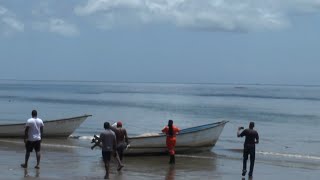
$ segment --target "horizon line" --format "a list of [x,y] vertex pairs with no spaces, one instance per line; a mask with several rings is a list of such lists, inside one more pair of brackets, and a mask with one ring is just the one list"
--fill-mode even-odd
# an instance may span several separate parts
[[152,84],[150,83],[159,84],[206,84],[225,85],[253,85],[260,86],[264,85],[273,86],[295,86],[314,87],[319,87],[320,85],[318,84],[298,84],[274,83],[245,83],[223,82],[225,83],[219,82],[176,82],[156,81],[123,81],[103,80],[69,80],[71,79],[66,80],[62,80],[44,79],[4,79],[0,78],[0,81],[26,81],[43,82],[47,81],[48,82],[81,82],[98,83],[96,82],[105,83],[141,83]]

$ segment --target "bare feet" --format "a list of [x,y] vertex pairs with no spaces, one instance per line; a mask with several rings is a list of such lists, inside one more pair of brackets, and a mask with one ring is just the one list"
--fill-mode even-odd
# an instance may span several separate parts
[[117,171],[119,171],[125,166],[121,164],[121,165],[118,166]]
[[27,168],[27,165],[25,164],[21,164],[22,169],[23,168]]
[[104,179],[109,179],[109,176],[105,175]]
[[37,169],[40,169],[39,165],[37,165],[33,168]]

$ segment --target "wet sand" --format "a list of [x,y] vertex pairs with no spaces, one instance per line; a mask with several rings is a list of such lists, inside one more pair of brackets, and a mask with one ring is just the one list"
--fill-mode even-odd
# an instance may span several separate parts
[[[23,170],[20,166],[24,159],[24,149],[22,141],[8,142],[12,140],[0,140],[0,152],[1,156],[0,167],[1,179],[99,179],[103,179],[104,174],[103,163],[101,157],[101,152],[97,149],[93,151],[89,149],[90,144],[62,140],[56,141],[44,141],[42,148],[41,170],[33,169],[36,162],[35,153],[31,154],[28,168]],[[204,179],[227,180],[243,179],[241,175],[241,165],[242,167],[241,152],[237,158],[228,158],[212,152],[205,153],[182,155],[177,155],[176,160],[176,165],[172,166],[168,165],[168,156],[135,156],[125,157],[125,166],[121,172],[117,172],[115,161],[111,164],[111,170],[110,179],[128,180],[133,179],[141,180],[154,179],[181,180],[179,179]],[[269,161],[258,155],[256,160],[256,164],[253,179],[260,180],[277,180],[281,179],[300,180],[318,180],[320,175],[319,168],[319,163],[317,162],[312,165],[303,166],[303,163],[295,162],[292,163],[288,162]]]

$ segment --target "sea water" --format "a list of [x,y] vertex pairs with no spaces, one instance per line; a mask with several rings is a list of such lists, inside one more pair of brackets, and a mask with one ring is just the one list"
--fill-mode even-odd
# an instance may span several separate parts
[[[38,116],[44,120],[51,120],[89,114],[94,115],[86,120],[67,140],[43,140],[43,150],[52,162],[62,163],[65,156],[74,158],[68,161],[67,165],[70,169],[74,166],[84,170],[89,165],[94,171],[101,168],[100,155],[99,151],[91,151],[89,147],[92,135],[102,132],[104,121],[113,122],[122,121],[130,136],[146,133],[158,133],[166,125],[168,120],[172,119],[175,125],[182,129],[194,126],[225,120],[229,121],[226,125],[215,147],[209,152],[184,155],[177,155],[177,160],[190,161],[193,157],[195,165],[190,164],[182,166],[180,170],[175,170],[175,175],[180,174],[179,178],[195,179],[202,177],[224,179],[226,171],[234,171],[232,167],[221,168],[225,162],[239,162],[236,166],[241,171],[241,151],[244,139],[236,137],[237,127],[242,126],[247,127],[250,121],[254,121],[260,137],[260,142],[257,146],[256,169],[260,164],[290,168],[306,169],[313,173],[320,170],[320,142],[319,138],[320,120],[320,86],[278,85],[244,84],[190,84],[168,83],[133,83],[99,82],[47,81],[24,81],[0,80],[0,124],[26,122],[34,108],[38,111]],[[151,179],[166,177],[173,170],[167,169],[167,159],[163,157],[153,157],[142,162],[140,158],[128,157],[126,160],[128,164],[132,163],[131,169],[126,173],[140,178]],[[22,141],[9,139],[0,139],[1,148],[8,153],[12,150],[20,153],[22,163],[24,152]],[[63,174],[67,176],[78,177],[88,177],[81,173],[77,176],[76,170]],[[193,169],[197,173],[184,177],[183,175]],[[58,178],[61,176],[47,172],[48,176],[52,178]],[[219,169],[217,174],[207,173]],[[91,178],[99,177],[91,174]],[[151,168],[154,164],[154,169],[149,169],[144,166]],[[164,168],[163,172],[158,170]]]

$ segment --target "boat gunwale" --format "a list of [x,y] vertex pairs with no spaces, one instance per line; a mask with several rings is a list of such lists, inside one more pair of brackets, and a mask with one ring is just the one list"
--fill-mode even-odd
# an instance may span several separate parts
[[[182,134],[187,134],[201,131],[217,127],[221,125],[224,125],[230,121],[228,121],[222,120],[224,121],[215,122],[215,123],[211,123],[203,125],[192,127],[184,129],[183,129],[179,132],[192,129],[195,129],[195,130],[190,131],[186,132],[184,132],[177,134],[177,136],[184,135]],[[129,138],[129,140],[139,139],[143,138],[147,138],[162,137],[167,135],[163,133],[160,133],[156,135],[144,136],[134,136]],[[205,127],[206,126],[210,126],[202,129],[196,129],[197,128]],[[212,126],[210,125],[215,125],[216,124],[216,126]]]
[[[139,149],[167,149],[167,146],[163,145],[165,146],[161,146],[145,147],[131,147],[127,148],[130,149],[128,150],[129,152],[131,148],[132,149],[134,150]],[[185,146],[176,146],[175,149],[188,148],[197,148],[212,147],[212,145],[207,145],[193,146],[189,146],[183,145]]]
[[[85,117],[88,118],[86,117],[90,117],[93,115],[89,115],[85,114],[85,115],[73,117],[60,119],[53,120],[49,120],[43,121],[43,123],[47,123],[56,122],[69,120],[74,119]],[[9,126],[25,125],[27,123],[17,123],[13,124],[1,124],[0,127]]]

